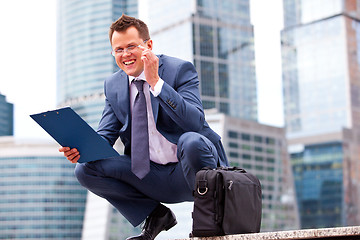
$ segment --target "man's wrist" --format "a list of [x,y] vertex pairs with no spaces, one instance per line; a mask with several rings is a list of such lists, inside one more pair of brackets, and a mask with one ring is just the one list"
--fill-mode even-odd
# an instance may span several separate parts
[[160,77],[158,81],[155,85],[154,88],[154,89],[153,91],[151,87],[150,90],[150,91],[153,95],[154,96],[156,97],[161,93],[162,87],[164,83],[164,82]]

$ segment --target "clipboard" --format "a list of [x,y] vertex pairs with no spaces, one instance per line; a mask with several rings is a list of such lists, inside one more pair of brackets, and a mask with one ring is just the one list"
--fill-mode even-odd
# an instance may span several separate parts
[[80,154],[80,158],[78,162],[82,163],[118,156],[120,154],[104,139],[79,116],[74,110],[69,107],[66,107],[55,110],[31,115],[29,116],[35,121],[56,141],[63,147],[77,148]]

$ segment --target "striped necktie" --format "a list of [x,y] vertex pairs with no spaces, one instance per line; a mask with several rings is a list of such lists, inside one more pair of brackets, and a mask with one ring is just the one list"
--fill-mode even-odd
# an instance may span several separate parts
[[150,170],[149,144],[148,127],[148,123],[146,102],[145,95],[143,89],[144,80],[132,80],[138,90],[138,94],[136,95],[133,107],[132,114],[131,139],[131,168],[133,173],[140,179],[144,178]]

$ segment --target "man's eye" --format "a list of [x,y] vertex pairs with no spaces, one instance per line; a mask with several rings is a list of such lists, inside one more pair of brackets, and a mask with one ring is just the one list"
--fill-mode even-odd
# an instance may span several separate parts
[[120,53],[121,53],[125,50],[121,49],[116,49],[115,52]]
[[137,46],[134,45],[132,45],[127,48],[128,50],[132,50]]

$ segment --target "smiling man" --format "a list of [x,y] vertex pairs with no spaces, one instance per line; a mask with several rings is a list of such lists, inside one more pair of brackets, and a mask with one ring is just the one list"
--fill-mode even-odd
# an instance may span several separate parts
[[192,193],[195,185],[195,173],[204,167],[211,167],[224,166],[228,164],[220,138],[215,132],[210,129],[205,119],[198,87],[199,83],[196,71],[192,63],[164,55],[155,55],[152,50],[153,44],[146,24],[140,20],[123,14],[118,20],[111,25],[109,35],[114,57],[117,64],[121,69],[105,80],[104,88],[105,96],[105,106],[97,132],[113,146],[119,136],[125,147],[123,155],[87,163],[76,163],[82,155],[75,149],[64,146],[59,149],[70,162],[77,164],[75,171],[78,181],[86,188],[97,195],[106,199],[135,227],[145,220],[144,227],[140,235],[128,238],[132,240],[136,239],[153,240],[162,231],[171,229],[177,222],[173,212],[161,203],[177,203],[187,201],[193,201]]

